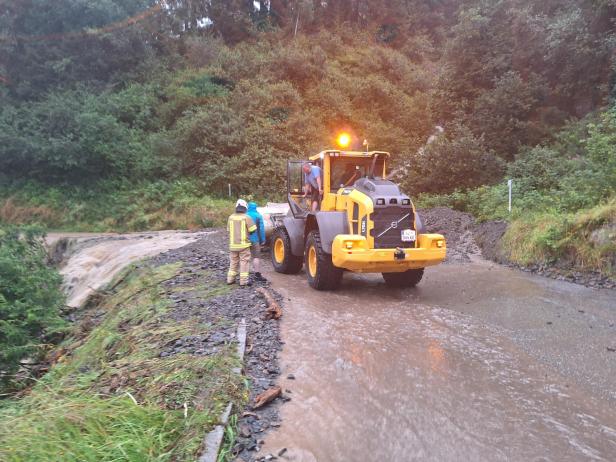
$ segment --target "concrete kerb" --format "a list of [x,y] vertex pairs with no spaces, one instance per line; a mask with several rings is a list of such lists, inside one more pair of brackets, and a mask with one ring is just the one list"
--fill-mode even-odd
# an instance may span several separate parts
[[[214,429],[207,434],[204,440],[204,450],[201,456],[199,457],[198,462],[216,462],[224,436],[224,430],[227,424],[234,405],[230,402],[219,417],[218,422]],[[247,332],[245,319],[242,319],[239,324],[237,330],[238,354],[240,361],[243,361],[246,347],[246,340]],[[241,368],[234,368],[234,372],[241,374]]]

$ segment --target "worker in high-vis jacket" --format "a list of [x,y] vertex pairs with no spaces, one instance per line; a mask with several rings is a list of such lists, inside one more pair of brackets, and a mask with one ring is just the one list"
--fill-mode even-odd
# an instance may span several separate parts
[[229,237],[230,263],[227,279],[227,284],[233,284],[238,274],[238,266],[239,268],[239,280],[240,286],[250,285],[249,276],[249,268],[251,256],[250,246],[251,246],[250,234],[258,229],[251,217],[246,214],[248,207],[246,201],[242,199],[238,199],[236,203],[235,213],[230,216],[228,220],[227,229]]

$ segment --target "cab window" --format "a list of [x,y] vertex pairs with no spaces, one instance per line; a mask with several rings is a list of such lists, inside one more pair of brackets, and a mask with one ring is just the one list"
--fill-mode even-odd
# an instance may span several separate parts
[[[350,187],[359,179],[368,175],[371,167],[373,158],[369,157],[330,157],[331,166],[330,183],[330,191],[336,191],[342,187]],[[376,161],[374,173],[375,177],[382,177],[384,170],[384,158],[380,156]]]

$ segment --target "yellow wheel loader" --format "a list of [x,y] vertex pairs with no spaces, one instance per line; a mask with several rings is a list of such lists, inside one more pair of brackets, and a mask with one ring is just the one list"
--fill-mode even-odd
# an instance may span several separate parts
[[[338,288],[344,270],[362,273],[382,273],[386,285],[398,287],[412,287],[421,281],[425,267],[441,263],[446,255],[446,242],[442,235],[425,233],[420,219],[410,198],[401,192],[396,184],[386,179],[386,165],[390,156],[388,152],[374,151],[369,152],[326,150],[305,161],[289,161],[287,169],[287,195],[290,208],[287,216],[277,218],[271,240],[273,266],[277,272],[289,274],[298,273],[304,265],[309,285],[318,290],[330,290]],[[319,209],[312,212],[304,194],[305,179],[303,169],[306,163],[320,167],[323,193]]]

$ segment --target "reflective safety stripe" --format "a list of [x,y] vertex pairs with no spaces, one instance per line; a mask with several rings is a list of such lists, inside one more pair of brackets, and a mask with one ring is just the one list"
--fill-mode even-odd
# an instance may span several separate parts
[[234,271],[228,271],[228,276],[236,276],[238,273]]
[[247,242],[246,241],[246,226],[244,221],[242,219],[241,228],[241,243]]
[[229,242],[231,246],[234,240],[233,238],[234,234],[234,222],[233,220],[229,220],[229,227],[228,225],[229,233]]
[[249,226],[248,231],[252,233],[252,232],[256,231],[257,228],[256,225],[254,225],[250,227]]

